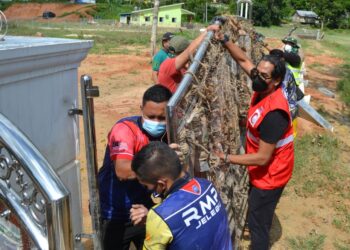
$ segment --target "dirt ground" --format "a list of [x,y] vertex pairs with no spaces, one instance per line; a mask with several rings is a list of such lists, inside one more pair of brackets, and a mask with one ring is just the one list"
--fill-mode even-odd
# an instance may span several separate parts
[[[78,74],[89,74],[94,78],[94,84],[100,87],[100,97],[95,99],[95,111],[97,146],[98,160],[100,166],[103,157],[106,144],[106,137],[113,124],[119,119],[126,116],[139,114],[140,100],[145,89],[151,85],[151,68],[150,59],[145,50],[144,55],[90,55],[83,61]],[[272,249],[288,249],[286,237],[300,235],[300,232],[311,234],[320,231],[328,233],[324,249],[334,249],[332,243],[335,239],[346,240],[350,238],[346,233],[332,232],[331,219],[334,211],[325,204],[323,200],[316,197],[306,198],[288,195],[282,197],[276,211],[271,237],[274,243]],[[306,89],[306,94],[312,94],[311,104],[316,108],[322,105],[327,107],[332,113],[341,117],[344,107],[337,96],[333,98],[326,96],[317,90],[317,86],[323,86],[335,92],[337,78],[331,72],[327,74],[308,69],[307,76],[310,84]],[[90,231],[90,220],[87,207],[88,196],[86,171],[84,167],[84,158],[81,171],[83,187],[83,202],[84,226],[86,231]],[[335,67],[343,62],[336,58],[322,55],[318,56],[306,53],[306,65],[311,65],[316,62],[328,67]],[[329,120],[335,128],[335,135],[350,147],[350,141],[348,137],[349,132],[349,126],[336,119]],[[299,135],[309,132],[323,132],[323,129],[303,119],[299,119],[298,124]],[[311,211],[317,211],[315,216],[309,218],[304,215]],[[86,244],[88,249],[91,244]]]
[[86,12],[91,9],[95,5],[83,4],[56,3],[47,3],[43,4],[39,3],[17,3],[12,5],[7,9],[4,12],[8,20],[34,20],[32,19],[39,20],[46,20],[42,18],[43,12],[50,11],[56,14],[56,17],[49,20],[53,21],[79,21],[83,17],[90,19],[93,18]]

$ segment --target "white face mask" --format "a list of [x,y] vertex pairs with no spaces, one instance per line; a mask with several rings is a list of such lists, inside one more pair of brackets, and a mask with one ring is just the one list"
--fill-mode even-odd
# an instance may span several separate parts
[[292,46],[290,44],[286,44],[284,47],[284,51],[289,53],[292,52]]

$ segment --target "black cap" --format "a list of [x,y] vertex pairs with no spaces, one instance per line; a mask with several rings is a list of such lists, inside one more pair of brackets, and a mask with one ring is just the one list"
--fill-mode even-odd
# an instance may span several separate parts
[[163,34],[162,38],[163,42],[165,40],[170,40],[173,36],[174,38],[174,34],[170,32],[165,32],[167,33]]

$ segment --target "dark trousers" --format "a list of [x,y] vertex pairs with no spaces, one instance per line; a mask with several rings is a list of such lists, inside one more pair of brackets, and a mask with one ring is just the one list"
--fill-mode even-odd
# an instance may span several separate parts
[[251,239],[251,250],[269,250],[269,232],[271,227],[273,216],[276,206],[283,191],[284,187],[276,189],[270,190],[264,190],[252,187],[249,194],[248,205],[248,225],[250,233]]
[[142,249],[145,236],[145,226],[138,225],[134,226],[130,223],[124,223],[116,222],[112,220],[103,220],[102,225],[102,244],[105,250],[129,250],[130,243],[133,242],[137,250],[141,250]]

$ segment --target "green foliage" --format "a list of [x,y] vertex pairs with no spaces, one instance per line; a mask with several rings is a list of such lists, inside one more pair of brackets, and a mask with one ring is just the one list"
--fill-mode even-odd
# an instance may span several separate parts
[[11,6],[12,3],[10,2],[0,2],[0,10],[3,11],[7,9],[7,8]]
[[94,18],[100,19],[98,18],[105,19],[118,19],[119,21],[119,17],[120,13],[129,13],[134,10],[132,5],[122,5],[118,3],[102,3],[98,1],[95,8],[95,12],[90,14],[93,14]]
[[289,4],[296,10],[311,10],[318,14],[326,26],[330,28],[349,28],[349,17],[347,17],[347,13],[349,13],[350,9],[350,1],[346,0],[292,0]]
[[268,27],[272,25],[271,16],[270,12],[267,5],[262,1],[257,1],[254,3],[254,7],[252,13],[253,20],[255,25],[259,26],[263,26]]
[[350,28],[350,20],[349,16],[350,8],[350,0],[343,1],[345,0],[255,0],[253,7],[253,20],[256,25],[261,26],[280,25],[283,19],[288,19],[294,14],[296,10],[311,10],[318,14],[322,22],[324,22],[325,26],[332,29],[337,28]]
[[252,17],[255,25],[261,26],[265,26],[269,27],[271,25],[280,25],[283,17],[283,11],[286,7],[286,4],[284,0],[255,0],[253,6],[253,15]]
[[325,235],[319,235],[315,233],[310,233],[308,236],[304,237],[288,238],[287,238],[289,245],[290,246],[292,250],[301,250],[299,249],[308,250],[316,250],[323,249],[324,242],[326,237]]

